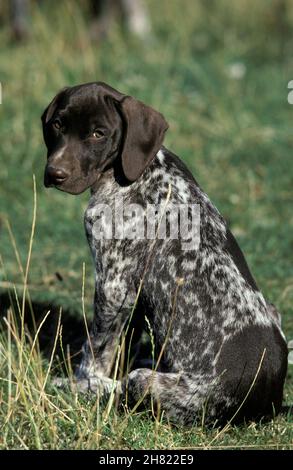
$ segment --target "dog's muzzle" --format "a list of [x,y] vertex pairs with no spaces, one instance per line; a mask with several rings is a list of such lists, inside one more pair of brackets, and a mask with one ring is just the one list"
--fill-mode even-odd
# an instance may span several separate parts
[[69,176],[69,175],[65,170],[61,168],[57,168],[53,166],[47,166],[45,172],[44,183],[45,187],[58,186],[65,182]]

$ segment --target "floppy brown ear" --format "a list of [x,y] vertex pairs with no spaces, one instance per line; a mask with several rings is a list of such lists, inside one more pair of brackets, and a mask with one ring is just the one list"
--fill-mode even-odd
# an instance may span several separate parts
[[144,170],[151,162],[161,147],[164,137],[164,132],[168,129],[168,125],[164,118],[161,114],[150,107],[145,105],[141,102],[127,95],[120,103],[120,107],[125,123],[125,134],[122,152],[122,166],[125,176],[129,181],[133,181],[137,180]]
[[41,117],[41,121],[42,119],[43,126],[51,119],[58,105],[58,101],[63,92],[69,88],[70,87],[64,87],[64,88],[60,90],[44,111]]

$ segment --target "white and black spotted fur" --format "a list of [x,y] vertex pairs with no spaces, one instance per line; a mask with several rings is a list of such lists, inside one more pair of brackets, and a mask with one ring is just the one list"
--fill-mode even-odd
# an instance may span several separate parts
[[[159,113],[101,83],[68,88],[58,94],[43,114],[44,137],[48,148],[48,159],[44,183],[75,194],[91,187],[91,197],[85,216],[85,227],[95,266],[95,289],[94,316],[91,334],[91,345],[85,344],[83,359],[77,372],[77,388],[81,390],[108,391],[114,387],[123,402],[127,394],[130,406],[142,399],[147,405],[153,398],[171,420],[191,425],[203,413],[208,419],[221,420],[231,419],[237,411],[237,418],[254,418],[271,415],[280,411],[287,363],[287,347],[281,328],[279,314],[273,305],[267,302],[259,290],[248,268],[243,255],[225,221],[179,158],[161,145],[167,124]],[[104,203],[114,209],[116,200],[141,205],[144,215],[148,204],[200,204],[200,246],[194,250],[182,250],[182,240],[113,239],[107,240],[95,236],[94,226],[97,221],[96,206]],[[151,326],[157,357],[161,353],[159,369],[141,368],[134,369],[121,381],[113,382],[111,378],[120,337],[127,326],[131,315],[139,335],[146,315]],[[95,132],[96,142],[90,137],[95,126],[108,129],[108,134]],[[103,229],[113,222],[105,216],[98,221]]]

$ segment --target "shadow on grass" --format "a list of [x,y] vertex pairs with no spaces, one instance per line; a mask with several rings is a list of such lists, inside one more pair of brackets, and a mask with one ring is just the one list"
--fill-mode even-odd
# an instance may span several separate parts
[[[71,308],[66,308],[47,302],[42,302],[38,300],[32,300],[30,304],[26,299],[24,311],[25,311],[25,330],[31,338],[35,337],[36,332],[49,311],[50,313],[42,325],[38,334],[38,342],[41,354],[44,358],[49,359],[54,351],[54,365],[61,368],[60,372],[68,372],[65,361],[69,359],[74,372],[80,362],[82,357],[82,347],[87,338],[87,334],[84,320],[79,310]],[[129,358],[130,356],[129,370],[142,367],[152,368],[157,359],[153,354],[152,347],[148,335],[144,333],[142,339],[137,330],[133,336],[131,327],[126,337],[125,345],[126,351],[130,351]],[[22,300],[20,295],[18,298],[18,305],[15,297],[15,293],[12,291],[0,291],[0,329],[2,329],[3,321],[4,317],[7,317],[8,311],[11,307],[17,322],[20,330],[21,319],[19,311]],[[62,341],[56,341],[60,313],[61,311]],[[87,328],[91,329],[89,323]]]
[[[77,311],[69,310],[44,302],[34,301],[30,304],[27,300],[25,303],[25,329],[31,337],[34,337],[39,326],[48,312],[50,313],[41,328],[38,337],[39,346],[43,356],[49,359],[54,349],[58,327],[59,317],[61,311],[62,339],[62,348],[59,340],[57,342],[54,357],[61,364],[62,368],[65,368],[63,356],[63,352],[69,352],[73,368],[77,366],[81,359],[81,349],[86,337],[86,330],[84,322]],[[18,313],[19,309],[15,297],[15,293],[11,291],[0,292],[0,314],[1,324],[3,323],[3,319],[7,314],[10,307],[14,312],[20,326],[21,321]],[[22,299],[18,299],[20,303]]]

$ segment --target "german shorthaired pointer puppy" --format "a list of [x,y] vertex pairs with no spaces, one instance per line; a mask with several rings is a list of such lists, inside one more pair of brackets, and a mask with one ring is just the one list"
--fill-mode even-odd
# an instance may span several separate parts
[[[170,420],[191,425],[202,414],[212,420],[228,420],[235,417],[248,419],[271,415],[280,411],[287,364],[287,347],[280,323],[280,315],[273,305],[267,302],[259,290],[240,249],[223,218],[180,159],[161,145],[168,125],[161,114],[132,97],[121,93],[101,82],[96,82],[62,89],[45,110],[42,117],[44,138],[48,151],[44,185],[77,195],[90,188],[91,196],[85,215],[85,228],[95,265],[95,285],[94,318],[89,340],[84,347],[82,360],[76,375],[77,390],[108,393],[112,386],[123,402],[127,396],[128,402],[158,403]],[[134,204],[141,209],[132,216],[131,210],[123,220],[124,227],[131,230],[138,225],[145,227],[148,206],[195,205],[200,208],[199,243],[191,249],[185,249],[183,237],[159,237],[101,236],[101,233],[112,233],[113,220],[107,211],[118,212],[118,216],[123,210],[122,204]],[[114,380],[113,375],[119,342],[131,319],[135,322],[136,330],[143,327],[145,316],[151,329],[160,368],[134,368],[121,380]],[[153,217],[159,227],[158,210]],[[188,211],[188,224],[192,213]],[[166,223],[170,227],[170,216]]]

